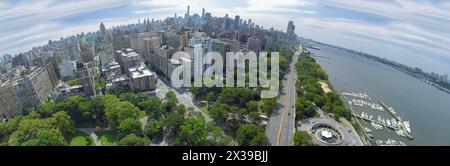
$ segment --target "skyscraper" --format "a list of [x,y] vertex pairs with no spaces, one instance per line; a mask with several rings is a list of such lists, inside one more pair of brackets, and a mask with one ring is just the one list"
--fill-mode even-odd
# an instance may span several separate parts
[[202,17],[201,15],[202,20],[204,20],[205,14],[205,9],[203,7],[202,12]]
[[296,36],[295,35],[295,24],[294,26],[293,21],[289,21],[286,33],[287,35],[288,40],[295,40]]
[[105,24],[104,26],[103,22],[101,22],[100,27],[100,31],[101,35],[104,35],[106,33]]
[[234,29],[237,30],[239,29],[240,16],[238,15],[236,15],[234,21]]
[[188,4],[187,9],[187,13],[185,14],[185,18],[186,20],[189,19],[190,13],[190,7]]

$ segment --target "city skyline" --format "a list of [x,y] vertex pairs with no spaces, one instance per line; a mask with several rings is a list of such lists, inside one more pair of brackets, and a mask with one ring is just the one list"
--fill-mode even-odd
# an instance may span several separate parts
[[104,22],[107,28],[123,24],[136,23],[138,19],[148,18],[163,19],[176,13],[181,17],[186,11],[186,6],[191,5],[191,14],[198,13],[204,8],[213,15],[221,17],[227,14],[231,17],[238,15],[245,19],[251,19],[266,27],[273,27],[279,30],[286,31],[286,23],[292,19],[297,26],[296,32],[299,36],[362,51],[412,66],[416,66],[428,71],[450,74],[450,49],[446,47],[450,42],[450,35],[444,28],[450,26],[449,15],[446,11],[450,10],[450,3],[443,1],[397,1],[393,2],[371,1],[323,1],[309,0],[299,1],[291,0],[276,2],[266,2],[249,0],[245,2],[239,1],[229,1],[225,2],[196,0],[192,1],[167,1],[161,2],[141,0],[132,1],[126,0],[102,1],[64,1],[46,0],[37,2],[31,1],[17,1],[12,0],[0,2],[0,23],[1,31],[0,35],[4,36],[0,41],[1,47],[0,56],[6,53],[15,54],[29,50],[33,47],[44,45],[49,40],[55,40],[62,37],[79,33],[97,31],[99,22]]

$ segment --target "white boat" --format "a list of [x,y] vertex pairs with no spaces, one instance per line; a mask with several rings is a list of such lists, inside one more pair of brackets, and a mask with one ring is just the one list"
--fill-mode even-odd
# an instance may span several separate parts
[[395,131],[397,135],[404,137],[405,135],[403,131],[404,130],[399,129]]
[[400,145],[405,146],[407,146],[404,142],[400,141],[399,140]]
[[408,133],[411,133],[410,126],[410,122],[408,121],[404,121],[403,123],[405,128]]
[[388,119],[386,119],[386,122],[388,126],[391,126],[391,121]]
[[381,122],[381,116],[377,116],[378,123],[379,122]]
[[366,127],[365,126],[364,131],[367,133],[372,133],[372,130]]
[[397,127],[397,120],[396,122],[395,118],[391,118],[393,119],[391,121],[394,127]]
[[375,129],[379,130],[383,128],[383,126],[378,124],[374,122],[371,122],[371,124]]
[[382,119],[381,123],[385,125],[386,123],[385,119]]

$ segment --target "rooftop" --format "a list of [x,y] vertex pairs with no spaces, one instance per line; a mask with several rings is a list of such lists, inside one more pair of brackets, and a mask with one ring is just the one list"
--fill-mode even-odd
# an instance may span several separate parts
[[139,78],[141,77],[152,76],[156,74],[154,73],[142,66],[138,67],[129,68],[130,74],[132,79],[133,78]]

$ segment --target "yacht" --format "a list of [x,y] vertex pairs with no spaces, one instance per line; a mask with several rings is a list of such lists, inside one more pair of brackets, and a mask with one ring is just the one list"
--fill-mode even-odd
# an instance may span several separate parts
[[366,127],[365,126],[364,131],[367,133],[372,133],[372,130]]
[[403,130],[399,129],[395,131],[397,135],[402,136],[404,137],[405,135]]
[[391,121],[393,126],[396,127],[397,127],[397,120],[396,122],[395,118],[394,119],[393,117]]
[[374,122],[371,122],[371,124],[375,129],[379,130],[383,128],[383,126],[378,124]]
[[410,126],[410,122],[408,121],[404,121],[403,124],[404,122],[404,126],[407,132],[410,133],[411,133]]
[[400,145],[405,146],[407,146],[404,142],[400,141],[399,140]]
[[388,119],[386,119],[386,122],[388,126],[391,126],[391,121]]

